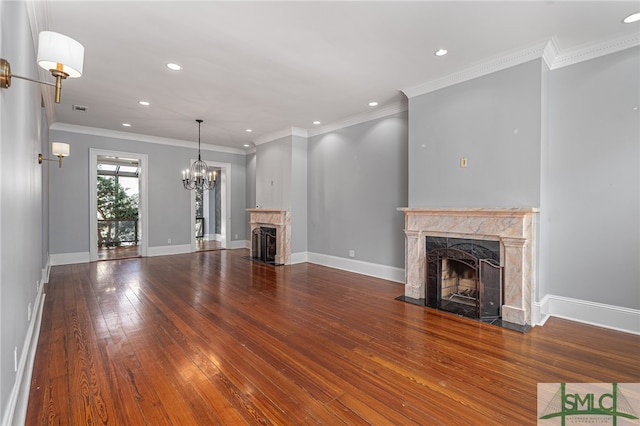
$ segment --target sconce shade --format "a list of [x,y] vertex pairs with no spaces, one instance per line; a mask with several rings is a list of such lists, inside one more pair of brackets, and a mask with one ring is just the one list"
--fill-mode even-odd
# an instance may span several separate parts
[[68,77],[76,78],[81,76],[83,71],[84,49],[83,45],[71,38],[61,34],[49,31],[42,31],[39,35],[39,40],[37,61],[40,66],[47,70],[57,70],[68,74]]
[[65,143],[57,142],[52,142],[52,153],[57,156],[60,157],[65,157],[70,155],[70,148],[69,144]]

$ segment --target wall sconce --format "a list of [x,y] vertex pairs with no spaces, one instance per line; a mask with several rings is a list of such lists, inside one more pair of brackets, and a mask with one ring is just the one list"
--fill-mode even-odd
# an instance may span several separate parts
[[0,57],[0,87],[7,88],[11,86],[11,78],[13,77],[38,83],[56,87],[55,98],[55,102],[60,104],[62,80],[68,77],[75,78],[80,77],[83,71],[84,49],[83,45],[71,38],[61,34],[49,31],[41,31],[39,35],[37,62],[43,68],[49,71],[56,79],[56,84],[37,80],[26,77],[12,74],[10,64],[6,59]]
[[40,165],[44,161],[51,161],[53,162],[58,161],[60,169],[62,166],[62,161],[63,157],[69,156],[70,152],[70,148],[69,144],[65,143],[57,142],[52,142],[52,153],[58,157],[58,160],[44,158],[42,154],[38,154],[38,162]]

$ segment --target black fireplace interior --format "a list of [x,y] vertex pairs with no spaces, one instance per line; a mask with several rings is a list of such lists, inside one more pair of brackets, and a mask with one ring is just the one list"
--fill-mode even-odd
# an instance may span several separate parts
[[252,259],[261,262],[275,265],[276,249],[276,240],[277,232],[276,228],[270,227],[258,227],[252,233]]
[[455,238],[426,236],[426,265],[427,271],[426,306],[450,312],[467,317],[483,320],[499,319],[501,315],[502,295],[502,269],[500,265],[500,241],[491,241]]

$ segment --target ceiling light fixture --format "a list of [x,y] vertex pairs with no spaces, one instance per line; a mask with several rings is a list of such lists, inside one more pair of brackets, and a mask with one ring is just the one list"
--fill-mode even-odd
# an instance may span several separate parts
[[626,24],[640,21],[640,12],[636,12],[636,13],[631,14],[624,18],[622,22]]
[[5,58],[0,58],[0,88],[9,88],[11,85],[11,78],[13,77],[55,87],[55,102],[60,104],[62,80],[69,77],[76,78],[82,76],[84,56],[84,47],[80,43],[69,37],[61,34],[49,31],[41,31],[39,35],[37,61],[39,66],[49,71],[56,79],[55,83],[41,81],[18,75],[12,73],[10,64]]
[[445,55],[449,52],[445,49],[443,49],[441,48],[434,52],[435,56],[439,56],[440,57]]
[[122,123],[122,126],[126,127],[130,127],[133,126],[129,123]]
[[242,146],[249,148],[248,147],[252,146],[251,145],[247,143]]
[[313,121],[314,126],[315,125],[318,125],[322,123],[319,121]]
[[41,164],[45,161],[50,161],[54,162],[57,161],[59,164],[59,168],[63,167],[62,166],[62,161],[63,157],[69,156],[70,150],[69,144],[65,143],[57,142],[52,142],[52,153],[59,158],[56,160],[52,159],[44,158],[42,154],[38,154],[38,163]]
[[167,63],[166,66],[169,69],[174,71],[178,71],[182,69],[182,68],[179,64],[171,63]]
[[211,190],[215,188],[216,182],[216,171],[209,171],[207,163],[201,160],[200,143],[201,143],[200,139],[200,127],[203,120],[201,119],[196,119],[198,126],[198,160],[193,163],[190,168],[182,172],[182,180],[184,188],[188,190]]
[[378,106],[378,102],[374,101],[371,102],[370,101],[368,105],[371,107],[373,107]]
[[246,129],[246,132],[250,133],[251,131],[252,133],[252,129]]
[[138,103],[143,106],[150,106],[150,102],[146,101],[139,101]]

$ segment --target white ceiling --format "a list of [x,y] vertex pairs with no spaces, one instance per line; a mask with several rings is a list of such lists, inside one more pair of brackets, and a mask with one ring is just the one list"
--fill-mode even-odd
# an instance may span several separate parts
[[[379,101],[379,108],[407,100],[402,90],[436,80],[487,60],[550,40],[555,35],[560,52],[638,32],[640,24],[621,24],[623,17],[640,10],[639,1],[507,1],[321,2],[105,1],[50,1],[36,4],[46,9],[48,28],[76,39],[85,46],[84,76],[63,82],[62,103],[55,106],[55,122],[197,142],[197,118],[203,119],[202,143],[242,148],[244,144],[293,127],[313,130],[315,119],[327,124],[370,111],[368,101]],[[176,73],[165,68],[167,62],[176,62],[184,68]],[[443,58],[433,54],[439,47],[450,50]],[[87,112],[72,111],[73,104],[89,107]],[[151,102],[149,108],[138,105],[139,99]]]

